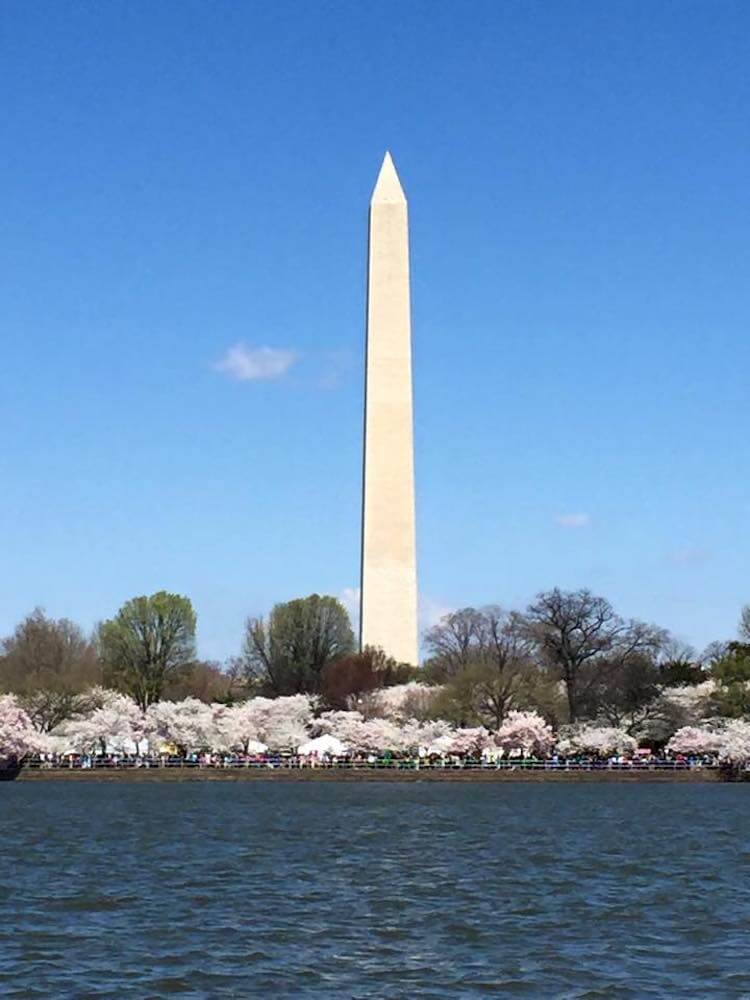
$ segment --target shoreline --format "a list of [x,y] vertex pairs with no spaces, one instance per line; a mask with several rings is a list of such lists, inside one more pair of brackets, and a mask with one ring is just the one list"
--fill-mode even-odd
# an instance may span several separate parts
[[401,782],[577,782],[662,783],[666,782],[697,783],[717,782],[721,780],[718,771],[702,769],[674,771],[626,771],[605,769],[588,771],[502,770],[472,770],[360,769],[354,770],[318,768],[261,768],[253,769],[185,768],[71,769],[64,768],[32,769],[23,768],[16,781],[92,781],[169,782],[222,781],[235,782],[258,781],[301,782],[369,782],[376,781]]

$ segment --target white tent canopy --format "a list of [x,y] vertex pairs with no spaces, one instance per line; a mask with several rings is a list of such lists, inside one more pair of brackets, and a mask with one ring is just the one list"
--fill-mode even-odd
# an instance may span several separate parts
[[446,756],[450,751],[454,738],[452,734],[447,734],[437,738],[430,745],[425,748],[420,748],[420,756],[427,755],[431,756],[435,755],[440,756]]
[[298,747],[298,755],[303,756],[341,756],[347,753],[347,746],[334,736],[325,734],[303,744]]

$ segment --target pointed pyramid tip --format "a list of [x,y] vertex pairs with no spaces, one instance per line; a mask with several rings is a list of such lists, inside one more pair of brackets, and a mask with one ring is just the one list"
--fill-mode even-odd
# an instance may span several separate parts
[[390,151],[386,151],[371,199],[371,204],[390,203],[406,203],[406,198],[397,173]]

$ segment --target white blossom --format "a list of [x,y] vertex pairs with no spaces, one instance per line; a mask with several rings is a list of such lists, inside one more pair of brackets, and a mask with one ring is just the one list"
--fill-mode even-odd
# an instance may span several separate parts
[[468,755],[478,756],[493,743],[492,737],[488,730],[483,727],[474,728],[459,728],[454,731],[449,753],[463,756]]
[[679,730],[668,743],[666,749],[671,753],[690,755],[716,755],[720,760],[739,765],[750,763],[750,722],[740,719],[726,720],[716,726],[687,726]]
[[356,706],[366,718],[377,716],[400,721],[426,714],[428,708],[440,688],[413,681],[408,683],[377,689],[362,696]]
[[637,748],[637,741],[623,730],[618,728],[591,724],[582,724],[568,727],[560,734],[557,743],[557,749],[564,755],[579,753],[591,754],[603,757],[632,754]]
[[261,753],[269,747],[260,740],[258,709],[250,701],[232,706],[213,705],[213,731],[212,750],[237,750],[247,753]]
[[721,742],[721,733],[717,730],[708,728],[704,726],[684,726],[676,732],[666,745],[666,751],[673,754],[690,755],[710,755],[718,752]]
[[733,764],[744,765],[750,763],[750,723],[742,719],[734,719],[726,722],[723,727],[719,749],[719,759]]
[[14,695],[1,695],[0,700],[0,759],[15,758],[21,759],[28,754],[38,752],[46,748],[44,737],[35,730],[28,714],[22,709]]
[[194,698],[187,698],[178,702],[163,701],[152,704],[146,712],[145,728],[147,732],[157,743],[174,745],[186,751],[193,751],[211,748],[215,742],[214,715],[212,707]]
[[272,699],[257,697],[246,703],[248,714],[257,720],[257,725],[255,738],[264,743],[274,750],[283,751],[292,751],[310,735],[317,699],[312,695],[299,694]]
[[495,734],[495,743],[505,751],[521,751],[525,754],[533,753],[543,755],[549,751],[555,741],[552,728],[538,713],[531,711],[510,711]]
[[104,707],[96,708],[86,716],[63,723],[52,733],[59,745],[81,753],[112,752],[116,753],[133,752],[144,737],[147,722],[134,700],[113,693],[113,697],[108,698]]

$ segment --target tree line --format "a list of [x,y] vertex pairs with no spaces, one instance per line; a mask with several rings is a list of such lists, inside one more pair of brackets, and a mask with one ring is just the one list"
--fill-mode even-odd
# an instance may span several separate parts
[[314,693],[330,711],[366,707],[368,696],[381,689],[420,680],[419,704],[410,707],[414,718],[443,719],[459,727],[484,726],[495,732],[512,711],[535,711],[555,727],[590,721],[612,726],[653,743],[664,742],[680,727],[703,717],[750,718],[750,606],[743,610],[736,639],[714,643],[700,655],[657,626],[620,616],[609,601],[586,590],[564,591],[556,588],[539,594],[524,611],[508,611],[497,605],[459,609],[445,616],[423,635],[427,655],[422,666],[398,663],[376,648],[358,651],[347,611],[336,598],[316,594],[277,604],[267,616],[247,619],[242,650],[225,665],[201,660],[196,656],[196,614],[188,597],[164,592],[133,598],[89,636],[68,619],[54,620],[36,608],[0,644],[0,691],[15,694],[39,730],[47,733],[62,722],[88,710],[92,690],[106,688],[126,694],[144,711],[159,701],[192,697],[207,703],[233,704],[254,696],[274,697]]

